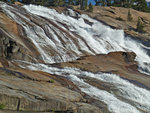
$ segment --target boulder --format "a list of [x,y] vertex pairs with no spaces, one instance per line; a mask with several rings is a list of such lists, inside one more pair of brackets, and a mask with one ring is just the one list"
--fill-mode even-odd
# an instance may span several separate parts
[[119,60],[124,61],[127,63],[132,62],[134,62],[136,55],[134,52],[111,52],[107,55],[109,56]]
[[102,113],[100,109],[99,108],[89,104],[85,103],[77,103],[78,107],[78,113]]
[[[42,72],[39,72],[21,69],[15,68],[15,71],[14,69],[0,68],[0,97],[0,105],[4,105],[5,106],[1,109],[4,113],[8,113],[12,111],[16,112],[21,113],[22,111],[30,113],[35,112],[45,112],[54,111],[68,113],[100,113],[100,109],[96,107],[93,105],[87,104],[85,100],[78,90],[74,91],[65,87],[67,85],[61,85],[66,83],[70,85],[70,87],[74,87],[73,83],[69,82],[67,79],[63,82],[59,77],[50,75],[50,74]],[[54,80],[54,82],[48,82],[52,80]]]

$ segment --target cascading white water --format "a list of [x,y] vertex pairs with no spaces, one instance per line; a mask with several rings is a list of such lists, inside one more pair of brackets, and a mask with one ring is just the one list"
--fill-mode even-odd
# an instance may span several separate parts
[[[88,54],[93,55],[102,53],[105,54],[115,51],[131,51],[135,52],[137,56],[135,61],[138,61],[140,69],[142,68],[141,72],[146,69],[147,71],[146,75],[150,73],[150,69],[148,65],[146,65],[150,63],[150,58],[146,52],[143,48],[147,48],[139,42],[134,40],[129,37],[124,37],[124,30],[114,30],[91,18],[86,15],[78,15],[78,19],[68,16],[64,14],[60,14],[54,10],[40,6],[30,5],[22,7],[27,10],[23,14],[16,8],[5,4],[1,4],[0,6],[6,14],[12,18],[16,22],[23,27],[27,36],[38,49],[42,57],[45,62],[50,63],[69,61],[73,60],[83,55]],[[144,111],[146,112],[150,112],[150,92],[144,89],[138,87],[132,84],[127,81],[122,79],[118,76],[113,74],[107,74],[103,73],[95,74],[87,72],[82,71],[78,69],[69,68],[61,69],[56,68],[47,66],[43,64],[30,64],[29,69],[36,70],[41,70],[49,73],[58,75],[68,77],[84,92],[93,97],[104,102],[108,105],[108,109],[112,112],[117,113],[136,113]],[[96,88],[90,85],[81,79],[79,79],[84,76],[85,76],[100,80],[107,83],[112,84],[118,91],[118,93],[112,93],[102,90]],[[58,54],[52,55],[50,52],[51,49],[55,51]],[[31,18],[33,16],[35,18],[40,19],[39,23]],[[71,9],[71,16],[76,16]],[[123,100],[119,100],[118,96],[123,98]],[[85,20],[90,22],[91,24],[86,23]],[[71,55],[67,52],[71,51]],[[67,74],[69,76],[64,76]],[[27,17],[30,16],[30,19]]]
[[[150,58],[139,42],[137,42],[128,37],[125,37],[124,34],[123,30],[116,30],[112,29],[93,19],[92,19],[86,15],[78,15],[78,19],[73,18],[64,14],[60,14],[53,9],[46,8],[41,6],[37,6],[33,5],[23,6],[26,10],[28,14],[33,15],[34,15],[39,18],[45,18],[52,22],[56,24],[55,26],[48,23],[48,21],[45,22],[44,29],[40,26],[34,22],[32,22],[23,12],[22,14],[13,7],[12,7],[5,4],[1,5],[2,9],[15,21],[19,24],[23,26],[27,35],[27,37],[31,39],[33,43],[38,49],[44,61],[48,63],[63,62],[74,60],[79,57],[85,54],[83,53],[85,52],[92,55],[96,54],[100,54],[101,53],[106,54],[110,52],[117,51],[132,51],[136,53],[137,57],[136,56],[136,61],[138,61],[139,65],[143,70],[147,70],[147,73],[149,73],[150,67],[144,63],[150,64]],[[51,55],[49,49],[53,49],[55,51],[56,55]],[[44,30],[48,30],[50,34],[50,36],[45,34]],[[34,27],[32,27],[26,23],[24,22],[26,21],[34,25]],[[84,20],[87,20],[93,24],[91,25],[87,24]],[[70,53],[69,55],[68,51],[72,51],[71,55]],[[59,23],[64,23],[65,27],[61,24]],[[15,11],[16,14],[12,13]],[[68,34],[65,33],[67,30]],[[62,37],[60,41],[60,38],[57,37]],[[63,31],[60,30],[61,27]],[[65,43],[62,43],[62,39],[63,41]],[[75,36],[78,35],[79,37]]]
[[[108,105],[108,108],[110,112],[117,113],[139,113],[144,111],[145,112],[150,112],[150,91],[147,90],[136,86],[126,80],[125,80],[114,74],[100,73],[95,74],[93,73],[88,72],[79,70],[80,69],[72,68],[67,68],[61,69],[53,67],[50,67],[46,65],[42,64],[35,64],[27,63],[28,66],[26,67],[32,70],[39,70],[50,73],[50,74],[54,74],[66,77],[72,80],[81,90],[94,98],[99,100],[102,101]],[[111,84],[115,88],[117,89],[117,94],[115,89],[115,91],[111,90],[108,92],[104,90],[101,90],[92,86],[85,82],[81,79],[79,79],[83,77],[88,77],[103,81],[104,82]],[[121,97],[124,99],[122,100],[121,100],[117,97]]]

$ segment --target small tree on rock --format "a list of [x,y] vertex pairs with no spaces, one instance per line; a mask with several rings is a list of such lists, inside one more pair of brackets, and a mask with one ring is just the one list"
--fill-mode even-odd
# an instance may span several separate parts
[[130,10],[129,9],[127,19],[128,21],[132,21],[133,19],[132,15],[131,14]]
[[93,7],[91,3],[89,5],[89,12],[93,12]]
[[137,27],[137,31],[141,33],[145,32],[144,31],[144,25],[141,21],[140,17],[138,18]]

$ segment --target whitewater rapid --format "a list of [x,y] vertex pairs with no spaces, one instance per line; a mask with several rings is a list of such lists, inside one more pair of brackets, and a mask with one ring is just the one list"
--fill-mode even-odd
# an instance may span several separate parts
[[[29,38],[38,50],[42,58],[46,63],[50,63],[65,62],[74,60],[82,56],[87,55],[106,54],[110,52],[117,51],[131,51],[135,52],[137,56],[135,60],[139,63],[139,71],[146,74],[150,75],[150,68],[149,66],[150,62],[150,58],[145,49],[149,49],[148,47],[136,41],[129,37],[125,37],[123,30],[116,30],[104,25],[98,21],[91,18],[86,15],[81,15],[69,9],[70,15],[60,14],[56,10],[47,8],[42,6],[28,5],[22,6],[23,11],[21,11],[15,7],[4,4],[0,4],[0,6],[7,15],[11,18],[18,24],[23,27],[25,36]],[[115,113],[141,113],[144,111],[150,113],[150,91],[141,88],[136,86],[114,74],[98,73],[96,74],[72,68],[67,68],[61,69],[53,67],[48,66],[43,64],[34,64],[28,63],[27,68],[34,70],[38,70],[66,77],[72,81],[84,92],[94,98],[102,101],[107,104],[109,111]],[[112,91],[107,91],[99,89],[85,82],[81,77],[88,77],[103,81],[103,82],[111,84],[117,89],[117,93]],[[122,101],[120,98],[117,97],[122,97]],[[78,18],[75,18],[76,14]]]
[[[85,55],[106,54],[110,52],[119,51],[132,51],[136,53],[137,57],[136,56],[136,61],[138,61],[139,65],[140,72],[142,72],[147,71],[144,73],[149,74],[150,70],[149,66],[150,62],[150,58],[147,54],[147,51],[143,48],[146,46],[143,46],[138,42],[134,40],[129,37],[125,37],[124,32],[123,30],[116,30],[104,25],[98,21],[91,18],[86,15],[82,14],[82,15],[76,13],[70,9],[68,10],[72,16],[77,15],[78,19],[62,13],[61,14],[56,11],[57,10],[46,8],[46,7],[31,5],[26,5],[22,7],[27,11],[21,12],[16,8],[6,5],[8,4],[4,4],[0,6],[5,12],[10,17],[16,22],[23,27],[25,31],[25,35],[29,38],[36,47],[41,55],[42,59],[47,63],[54,63],[71,61]],[[39,19],[39,22],[34,20],[33,18],[35,18]],[[92,23],[90,24],[87,23]]]
[[[25,67],[32,70],[38,70],[50,73],[51,74],[62,76],[67,78],[74,82],[74,84],[78,86],[81,90],[83,92],[91,96],[91,97],[104,102],[108,106],[108,110],[113,113],[137,113],[150,112],[150,91],[147,90],[139,87],[121,78],[118,75],[105,73],[98,72],[100,73],[93,73],[80,70],[81,69],[71,68],[67,67],[62,69],[45,65],[46,64],[34,64],[25,62],[26,66]],[[99,80],[105,83],[107,83],[111,85],[112,86],[113,85],[113,89],[112,89],[109,90],[109,92],[104,90],[99,89],[89,84],[84,81],[83,77],[87,77]],[[112,90],[115,89],[117,90]]]

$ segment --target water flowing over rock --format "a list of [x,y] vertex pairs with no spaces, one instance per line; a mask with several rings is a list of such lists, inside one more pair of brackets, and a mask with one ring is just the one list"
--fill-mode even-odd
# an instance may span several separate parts
[[[1,9],[5,15],[11,18],[11,20],[9,19],[11,25],[16,27],[11,29],[2,26],[3,30],[8,30],[11,38],[21,45],[26,49],[26,54],[21,56],[26,56],[31,57],[27,59],[33,58],[32,62],[33,61],[43,62],[48,63],[53,63],[71,61],[76,59],[80,57],[80,56],[100,54],[101,53],[106,54],[113,51],[131,51],[135,52],[137,56],[136,60],[139,62],[140,66],[145,69],[146,67],[143,62],[149,63],[150,61],[149,57],[143,48],[146,45],[142,46],[139,42],[137,42],[128,37],[124,37],[124,32],[121,30],[114,30],[91,18],[83,14],[83,15],[74,12],[69,8],[70,16],[64,14],[60,14],[53,9],[51,9],[40,6],[28,5],[30,6],[21,6],[23,7],[12,5],[12,6],[2,3],[1,4]],[[16,51],[18,47],[14,47],[13,50]],[[144,61],[140,60],[144,58]]]
[[[64,14],[60,14],[53,9],[46,8],[41,6],[37,6],[31,5],[22,7],[13,5],[12,6],[2,3],[1,4],[1,9],[5,15],[7,15],[13,20],[11,20],[6,17],[10,22],[5,25],[9,24],[14,27],[11,29],[2,26],[3,29],[8,31],[10,38],[16,41],[16,44],[22,45],[25,49],[26,53],[22,55],[17,55],[20,56],[29,56],[25,58],[31,61],[38,62],[53,63],[71,61],[76,59],[80,57],[80,56],[100,54],[101,53],[106,54],[113,51],[131,51],[135,52],[137,56],[136,60],[139,62],[140,66],[143,70],[149,70],[147,66],[146,67],[144,62],[150,63],[150,58],[142,47],[146,47],[146,46],[135,41],[128,37],[124,37],[124,32],[121,30],[114,30],[91,18],[85,15],[75,14],[78,18],[71,17],[73,12],[70,8],[70,16]],[[16,59],[20,59],[18,58],[16,57]],[[144,59],[143,61],[140,59]]]
[[82,113],[99,113],[103,112],[105,113],[109,112],[118,113],[145,113],[150,112],[150,82],[149,84],[150,76],[150,57],[149,44],[145,43],[145,40],[142,41],[131,37],[126,37],[123,30],[117,30],[105,25],[98,21],[84,14],[80,14],[70,9],[65,9],[62,13],[58,13],[56,10],[40,6],[32,5],[19,5],[7,4],[3,2],[0,2],[0,106],[4,107],[2,112],[9,110],[29,112],[47,112]]

